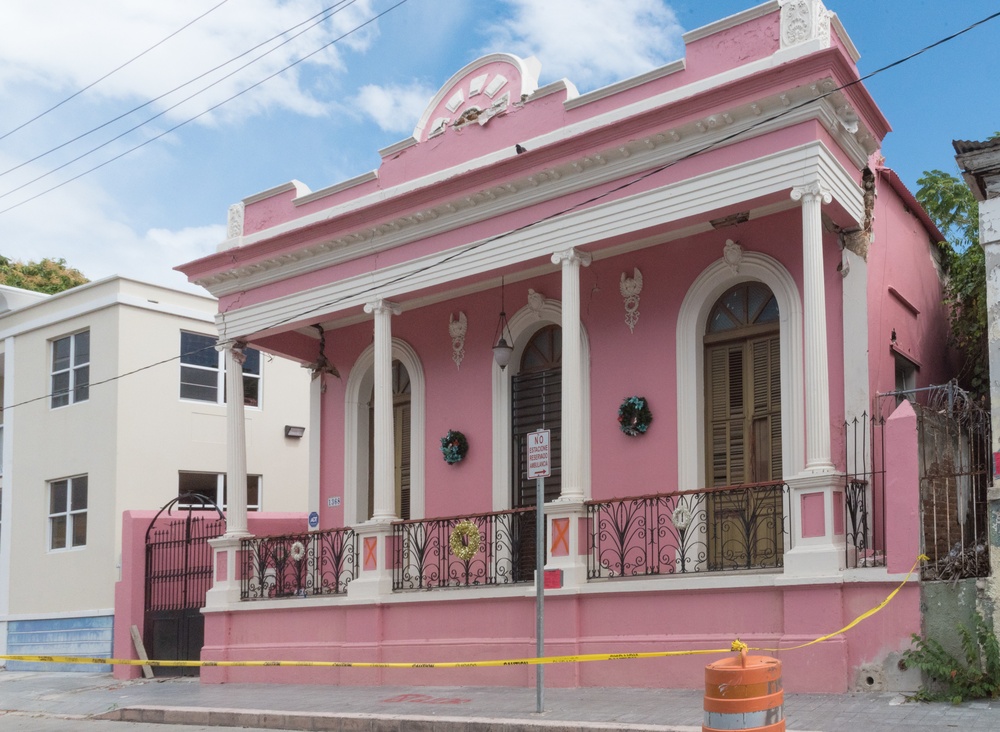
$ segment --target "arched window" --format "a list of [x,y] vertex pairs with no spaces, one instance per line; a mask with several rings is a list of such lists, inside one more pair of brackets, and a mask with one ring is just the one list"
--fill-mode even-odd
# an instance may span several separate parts
[[707,459],[706,474],[708,485],[713,487],[776,480],[782,477],[781,450],[781,403],[778,305],[770,289],[760,282],[746,282],[729,289],[718,300],[710,313],[705,336]]
[[550,453],[552,476],[545,479],[545,500],[550,501],[559,497],[561,488],[561,468],[560,464],[561,442],[561,380],[562,332],[558,325],[548,325],[535,333],[522,351],[518,372],[512,378],[511,420],[512,428],[513,492],[512,507],[536,506],[536,479],[527,477],[527,458],[526,435],[539,429],[550,429]]
[[[779,312],[777,302],[771,290],[761,282],[744,282],[729,289],[718,299],[709,314],[704,340],[706,377],[706,474],[709,487],[734,486],[780,480],[782,475],[781,410]],[[709,567],[719,569],[732,565],[775,566],[781,554],[781,546],[774,547],[772,532],[751,530],[745,527],[780,526],[782,511],[782,494],[771,487],[752,491],[729,491],[710,494],[707,503]]]

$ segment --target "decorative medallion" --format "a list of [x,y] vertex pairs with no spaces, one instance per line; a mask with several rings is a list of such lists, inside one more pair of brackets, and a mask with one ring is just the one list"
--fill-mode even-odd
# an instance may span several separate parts
[[623,272],[620,279],[620,293],[623,298],[625,313],[625,321],[631,333],[634,329],[639,317],[639,296],[642,290],[643,282],[641,271],[634,267],[634,275],[630,278]]
[[821,40],[823,48],[828,48],[830,44],[830,25],[833,14],[825,6],[821,0],[784,0],[781,9],[781,28],[780,32],[782,49],[813,40]]
[[452,358],[458,369],[464,357],[464,344],[467,331],[467,318],[464,312],[460,310],[457,320],[452,318],[451,314],[449,314],[449,333],[452,343]]
[[528,308],[535,314],[536,318],[542,318],[542,310],[544,306],[545,298],[543,294],[529,288],[528,292],[527,301]]
[[245,205],[241,202],[231,205],[228,210],[227,238],[231,239],[243,236]]
[[723,258],[726,263],[734,274],[738,274],[743,258],[744,250],[738,243],[728,238],[725,244],[723,254]]

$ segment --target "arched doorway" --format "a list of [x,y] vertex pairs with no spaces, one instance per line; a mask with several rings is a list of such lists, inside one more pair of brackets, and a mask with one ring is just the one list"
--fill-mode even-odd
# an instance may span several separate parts
[[[771,290],[761,282],[742,282],[723,293],[710,312],[704,336],[705,366],[706,483],[713,488],[777,481],[782,478],[781,401],[781,366],[778,304]],[[769,524],[782,519],[781,491],[771,490],[765,494],[761,492],[729,492],[710,495],[708,501],[709,565],[717,569],[746,563],[752,566],[777,566],[783,548],[774,546],[774,535],[781,541],[781,531],[756,531],[760,521]]]
[[527,477],[527,435],[539,429],[550,429],[550,441],[552,476],[545,479],[545,500],[550,501],[559,497],[561,488],[561,365],[562,347],[561,328],[557,325],[547,325],[534,334],[523,350],[518,371],[512,378],[511,406],[513,478],[512,507],[534,507],[536,503],[536,479]]
[[[408,371],[399,360],[393,360],[391,373],[393,406],[395,509],[397,518],[408,521],[411,517],[410,503],[411,491],[411,384]],[[368,442],[368,519],[372,519],[374,508],[374,388],[369,400]]]

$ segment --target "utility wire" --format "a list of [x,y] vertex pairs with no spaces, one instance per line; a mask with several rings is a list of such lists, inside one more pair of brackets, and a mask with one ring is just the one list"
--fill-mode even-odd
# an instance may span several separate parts
[[50,113],[78,96],[145,55],[205,17],[229,1],[222,0],[219,3],[135,56],[84,87],[28,120],[0,136],[0,141]]
[[[894,61],[867,74],[812,98],[786,108],[767,118],[759,120],[743,128],[666,163],[644,172],[608,190],[528,223],[485,239],[450,253],[413,271],[404,273],[390,280],[359,289],[275,322],[249,335],[249,337],[359,296],[382,290],[445,264],[490,244],[595,203],[637,184],[678,164],[729,142],[759,127],[772,122],[838,92],[845,90],[914,58],[944,43],[952,40],[995,18],[1000,17],[999,11],[898,60]],[[225,334],[225,312],[221,312],[220,316]]]
[[[274,328],[357,296],[385,288],[442,265],[488,244],[520,232],[605,198],[612,194],[632,186],[683,161],[712,149],[730,140],[835,93],[853,86],[916,57],[981,25],[1000,16],[997,12],[955,33],[903,58],[886,65],[854,80],[780,112],[765,120],[761,120],[701,148],[640,175],[605,192],[529,223],[491,237],[454,252],[417,270],[403,274],[385,283],[360,289],[294,315],[274,322],[262,330]],[[92,386],[108,383],[210,348],[207,347],[166,359],[96,382]],[[52,397],[49,394],[0,408],[0,412]],[[225,327],[225,312],[220,312],[222,330],[219,341],[226,340]],[[246,337],[255,335],[263,331],[256,331]],[[407,0],[401,0],[398,6]]]
[[[122,138],[238,73],[322,23],[325,18],[321,18],[312,25],[293,35],[274,47],[233,70],[194,93],[182,99],[158,113],[86,152],[36,177],[1,194],[0,199],[4,198],[59,171]],[[0,210],[0,214],[4,213],[104,166],[162,137],[235,99],[323,50],[330,45],[339,41],[380,17],[376,16],[361,25],[333,40],[316,50],[202,112],[158,134],[112,158],[32,197],[28,198],[9,208]],[[357,0],[348,0],[351,4]]]
[[326,8],[307,19],[261,42],[240,54],[137,106],[99,125],[12,167],[0,172],[0,178],[86,137],[172,94],[217,71],[298,28],[319,18],[316,22],[295,35],[227,75],[204,87],[198,92],[167,108],[117,136],[60,166],[0,196],[2,198],[63,168],[102,148],[149,123],[183,103],[221,82],[260,59],[277,50],[292,40],[315,27],[342,10],[337,6],[354,4],[357,0],[340,0],[340,2]]

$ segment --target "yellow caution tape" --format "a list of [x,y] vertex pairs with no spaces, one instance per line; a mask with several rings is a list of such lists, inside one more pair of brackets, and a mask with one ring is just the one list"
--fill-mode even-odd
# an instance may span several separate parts
[[648,652],[591,654],[460,662],[350,662],[328,661],[201,661],[124,659],[93,657],[37,655],[0,655],[0,660],[47,663],[174,667],[292,667],[412,669],[419,668],[455,668],[525,666],[617,660],[657,658],[690,655],[722,654],[747,650],[771,652],[780,652],[799,649],[828,640],[847,631],[884,608],[910,579],[921,561],[928,561],[927,555],[920,555],[901,583],[877,606],[863,613],[839,630],[803,644],[782,648],[761,648],[749,646],[738,639],[734,640],[730,648]]

